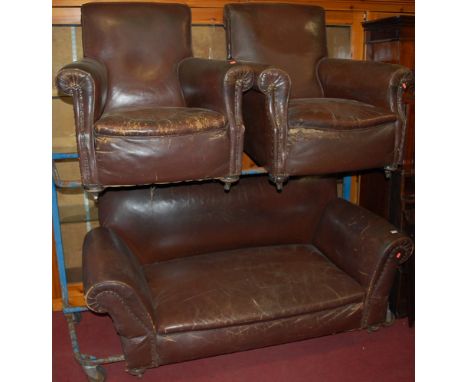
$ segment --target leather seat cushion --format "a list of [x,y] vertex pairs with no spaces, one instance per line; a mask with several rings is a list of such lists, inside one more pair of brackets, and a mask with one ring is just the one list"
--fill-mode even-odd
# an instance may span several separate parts
[[363,300],[364,290],[357,282],[334,265],[312,245],[282,245],[278,246],[257,247],[214,253],[167,261],[143,267],[152,293],[159,333],[163,334],[210,329],[275,320],[340,307]]
[[288,115],[290,129],[291,128],[335,129],[340,130],[345,130],[370,127],[396,121],[397,117],[394,113],[372,105],[352,100],[329,98],[303,98],[299,99],[290,99]]
[[193,133],[224,128],[226,124],[225,117],[221,114],[207,109],[179,107],[155,107],[153,108],[132,108],[116,109],[105,113],[95,124],[95,131],[99,134],[117,136],[159,136],[193,134]]

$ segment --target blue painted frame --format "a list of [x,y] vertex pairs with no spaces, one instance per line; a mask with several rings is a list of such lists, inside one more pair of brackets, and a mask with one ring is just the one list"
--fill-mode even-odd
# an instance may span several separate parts
[[347,176],[343,178],[343,199],[350,201],[351,193],[351,176]]
[[[57,193],[57,187],[75,189],[82,187],[80,182],[61,182],[57,176],[53,176],[52,181],[52,211],[53,229],[54,233],[57,262],[60,282],[62,301],[62,310],[64,314],[86,311],[87,307],[72,307],[69,305],[68,286],[66,272],[61,229]],[[53,166],[56,160],[77,159],[79,158],[77,153],[52,153]]]

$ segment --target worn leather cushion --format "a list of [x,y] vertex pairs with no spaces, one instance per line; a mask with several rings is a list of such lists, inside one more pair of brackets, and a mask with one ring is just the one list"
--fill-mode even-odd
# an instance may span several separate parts
[[352,100],[331,98],[304,98],[290,100],[288,114],[289,128],[335,129],[346,130],[358,128],[363,128],[380,125],[386,123],[396,121],[397,117],[394,113],[372,105]]
[[343,306],[363,300],[364,291],[358,283],[335,266],[312,245],[281,245],[283,246],[256,247],[196,256],[153,264],[143,267],[153,296],[158,333],[164,334],[198,330],[204,330],[267,321],[296,316]]
[[169,107],[139,108],[135,107],[114,110],[106,113],[95,124],[95,131],[99,134],[117,136],[160,136],[189,134],[204,131],[224,128],[226,123],[224,116],[219,113],[206,109],[197,108]]

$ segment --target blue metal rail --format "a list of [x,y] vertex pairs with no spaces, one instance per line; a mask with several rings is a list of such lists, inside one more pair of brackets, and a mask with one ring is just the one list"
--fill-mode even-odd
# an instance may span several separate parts
[[343,178],[343,199],[350,201],[351,193],[351,176],[347,176]]
[[85,307],[72,307],[69,305],[68,286],[65,264],[59,211],[57,193],[57,187],[60,188],[77,189],[81,188],[81,183],[78,181],[62,181],[59,176],[55,166],[55,161],[71,159],[78,159],[78,153],[53,153],[52,159],[53,161],[52,197],[52,214],[55,243],[58,269],[60,282],[63,311],[66,314],[80,312],[88,309]]
[[[55,240],[57,263],[59,275],[62,301],[62,310],[67,320],[69,333],[75,358],[85,371],[85,373],[87,368],[108,363],[123,361],[124,355],[115,355],[103,358],[98,358],[94,356],[81,353],[76,332],[75,324],[79,322],[81,318],[80,313],[89,309],[84,306],[70,306],[69,301],[68,288],[62,238],[61,227],[57,194],[57,188],[76,189],[82,188],[81,181],[65,181],[61,180],[55,165],[55,161],[74,159],[79,159],[78,153],[53,153],[52,158],[52,168],[53,172],[52,185],[52,208],[53,228]],[[89,211],[86,211],[86,216],[89,221]]]

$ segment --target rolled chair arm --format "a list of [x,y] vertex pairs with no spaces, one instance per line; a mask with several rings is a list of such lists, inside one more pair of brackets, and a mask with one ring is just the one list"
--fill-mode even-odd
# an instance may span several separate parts
[[65,66],[58,72],[56,79],[56,85],[60,92],[73,96],[74,114],[78,149],[80,157],[80,166],[82,181],[85,188],[91,191],[100,190],[95,157],[93,123],[101,116],[107,97],[107,71],[104,65],[93,59],[85,58],[81,60]]
[[155,316],[150,291],[138,260],[130,251],[120,238],[112,230],[101,227],[92,230],[86,236],[83,247],[83,279],[86,303],[91,310],[100,313],[108,313],[112,318],[121,340],[122,346],[129,369],[143,369],[159,365],[156,350],[156,339]]
[[253,74],[250,68],[232,61],[212,60],[191,57],[180,61],[178,69],[179,79],[187,106],[204,108],[213,110],[222,114],[227,118],[231,143],[231,151],[230,176],[239,176],[242,168],[242,157],[244,137],[244,125],[242,117],[242,94],[252,86],[253,80]]
[[324,58],[319,63],[317,69],[318,77],[324,92],[324,97],[350,99],[359,101],[389,110],[398,115],[400,127],[395,138],[395,155],[394,166],[402,163],[404,140],[406,133],[406,108],[403,102],[403,95],[406,89],[414,87],[414,77],[412,71],[405,66],[369,61],[360,61],[356,60]]
[[[273,181],[279,189],[287,178],[285,173],[288,133],[288,107],[291,84],[290,76],[280,69],[264,64],[245,61],[240,62],[251,67],[254,72],[254,83],[252,89],[244,99],[244,114],[247,124],[249,138],[247,144],[247,150],[261,155],[256,159],[268,170]],[[267,154],[273,152],[273,157]]]
[[313,242],[331,261],[361,284],[366,289],[362,327],[364,327],[383,322],[386,315],[388,297],[397,267],[411,256],[414,246],[412,240],[384,219],[362,208],[341,199],[336,199],[327,205],[315,235]]
[[404,66],[370,61],[363,61],[344,59],[323,58],[319,63],[317,68],[319,80],[323,88],[325,97],[338,98],[353,99],[389,110],[398,113],[399,92],[403,90],[412,79],[412,74],[411,70]]

